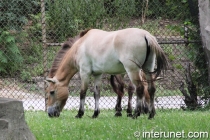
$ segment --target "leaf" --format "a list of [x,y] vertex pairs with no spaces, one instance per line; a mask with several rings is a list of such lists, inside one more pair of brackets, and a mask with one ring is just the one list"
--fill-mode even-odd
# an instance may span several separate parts
[[0,65],[0,72],[2,72],[6,73],[6,70],[4,69],[5,68]]
[[174,59],[175,61],[175,56],[174,55],[170,55],[168,56],[169,60],[173,61]]
[[20,54],[20,52],[18,48],[15,43],[11,43],[10,42],[9,47],[8,49],[14,54]]
[[1,50],[0,53],[0,62],[3,63],[8,63],[7,57],[5,55]]
[[14,42],[15,42],[15,38],[14,37],[9,35],[9,36],[6,37],[6,41],[7,43]]
[[186,3],[188,1],[186,0],[182,0],[182,3]]

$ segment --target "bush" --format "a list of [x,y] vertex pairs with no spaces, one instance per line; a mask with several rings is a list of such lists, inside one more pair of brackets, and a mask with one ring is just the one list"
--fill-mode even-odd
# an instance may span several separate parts
[[16,44],[16,43],[15,39],[13,35],[7,31],[1,31],[0,38],[0,73],[7,74],[12,74],[19,69],[19,63],[20,65],[23,61],[23,59],[19,50]]
[[46,6],[47,11],[46,14],[47,20],[48,40],[50,40],[50,42],[60,42],[64,40],[68,37],[70,37],[74,36],[78,34],[78,30],[83,30],[87,28],[102,28],[106,22],[107,25],[107,22],[112,24],[113,27],[113,24],[117,28],[121,26],[123,21],[127,21],[136,14],[136,4],[135,0],[94,0],[86,1],[82,0],[72,1],[74,0],[57,1],[51,2],[51,0],[48,0]]
[[27,19],[28,17],[26,16],[30,13],[33,13],[37,6],[38,5],[37,0],[2,0],[0,4],[0,27],[5,29],[8,30],[21,30],[23,25],[25,25],[26,24],[28,20]]
[[99,22],[103,16],[104,14],[103,2],[96,0],[89,1],[79,0],[72,1],[74,0],[57,1],[51,2],[51,0],[47,0],[47,10],[46,15],[47,21],[48,38],[49,40],[53,40],[55,42],[60,42],[64,40],[68,37],[77,35],[79,29],[83,29],[91,27],[97,27],[97,21]]
[[14,76],[12,75],[18,74],[15,72],[21,71],[21,65],[23,64],[24,60],[23,54],[21,46],[23,42],[25,43],[27,42],[26,37],[28,33],[22,29],[27,27],[23,27],[28,23],[29,16],[30,14],[34,14],[38,13],[36,11],[39,6],[38,5],[38,0],[11,0],[9,1],[5,0],[0,2],[0,74]]
[[183,20],[190,16],[189,12],[183,12],[189,10],[189,8],[187,0],[150,0],[149,2],[149,6],[147,14],[147,16],[151,18],[156,17],[160,17],[166,19],[164,18],[170,19]]

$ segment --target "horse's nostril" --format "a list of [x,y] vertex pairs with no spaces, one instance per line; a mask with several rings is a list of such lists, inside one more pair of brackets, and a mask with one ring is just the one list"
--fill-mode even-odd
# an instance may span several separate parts
[[57,117],[61,116],[60,115],[60,113],[59,112],[55,112],[54,116]]
[[48,114],[49,117],[54,117],[53,114],[49,113]]
[[51,117],[59,117],[60,116],[60,112],[56,109],[54,107],[50,107],[49,109],[48,107],[48,116]]

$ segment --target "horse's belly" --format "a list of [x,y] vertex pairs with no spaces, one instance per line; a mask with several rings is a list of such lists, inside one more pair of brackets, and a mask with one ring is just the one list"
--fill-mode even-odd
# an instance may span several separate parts
[[93,74],[103,74],[101,73],[110,74],[114,74],[112,75],[124,73],[126,72],[124,68],[124,67],[121,62],[117,61],[119,62],[114,62],[114,64],[112,60],[112,62],[110,61],[108,61],[100,65],[96,65],[96,64],[94,65],[92,71],[93,69]]

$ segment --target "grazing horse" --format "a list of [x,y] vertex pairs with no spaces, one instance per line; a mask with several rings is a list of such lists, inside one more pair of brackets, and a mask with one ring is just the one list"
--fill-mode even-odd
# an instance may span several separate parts
[[[121,104],[122,98],[124,95],[124,84],[123,79],[124,75],[117,74],[119,75],[111,75],[110,82],[112,87],[114,91],[118,96],[117,97],[117,102],[115,108],[116,112],[115,116],[122,116],[121,112],[122,110]],[[142,72],[143,84],[144,88],[143,96],[145,97],[145,101],[146,101],[143,107],[143,109],[141,113],[143,113],[147,114],[149,112],[148,108],[150,103],[150,95],[148,91],[148,83],[146,82],[146,78],[144,72]],[[135,90],[135,89],[131,82],[129,82],[128,87],[128,102],[127,115],[128,117],[132,117],[132,97]],[[156,77],[158,78],[153,77],[154,81],[162,79],[162,77]]]
[[[53,62],[50,70],[48,76],[49,78],[53,78],[55,76],[55,72],[56,72],[59,66],[59,64],[66,53],[72,46],[74,43],[75,42],[86,33],[90,30],[89,29],[84,31],[83,31],[77,36],[73,38],[68,38],[68,40],[62,44],[62,47],[58,52]],[[111,75],[110,82],[112,87],[114,91],[118,96],[117,97],[117,102],[115,108],[116,111],[115,116],[122,116],[121,112],[122,110],[121,104],[122,98],[124,95],[124,84],[122,76],[125,76],[123,75],[117,74],[119,75]],[[132,117],[132,104],[131,106],[132,101],[132,97],[135,89],[131,82],[130,81],[128,88],[128,93],[129,97],[128,104],[127,115],[128,117]],[[145,85],[144,91],[146,102],[144,109],[142,113],[146,113],[148,112],[149,98],[149,94],[147,89],[148,87],[146,83],[144,83],[144,87]],[[146,80],[145,75],[146,74],[142,73],[142,77],[145,81]],[[64,105],[63,103],[62,107],[62,109]],[[48,95],[47,98],[45,99],[48,99]],[[47,90],[46,92],[48,92]]]
[[[79,110],[76,117],[81,118],[84,114],[84,107],[86,94],[91,74],[94,78],[94,90],[95,106],[94,113],[92,117],[95,118],[100,114],[99,106],[100,90],[99,86],[101,79],[101,75],[105,73],[113,75],[127,73],[130,80],[135,88],[136,96],[137,96],[135,109],[133,115],[135,119],[142,112],[144,105],[145,101],[144,94],[144,90],[143,79],[141,75],[142,72],[141,69],[145,70],[146,80],[148,84],[148,91],[150,95],[149,118],[153,118],[155,114],[154,101],[155,87],[151,72],[155,74],[155,78],[160,74],[162,70],[166,70],[168,66],[168,63],[165,55],[163,51],[156,40],[156,38],[146,31],[141,29],[133,28],[130,28],[121,30],[108,32],[103,30],[93,29],[90,30],[75,42],[71,48],[67,52],[64,56],[54,77],[45,79],[50,83],[48,88],[49,94],[48,100],[47,109],[49,116],[59,116],[60,112],[68,97],[68,85],[72,77],[78,72],[79,72],[81,79],[80,104]],[[155,70],[155,60],[158,67]]]

